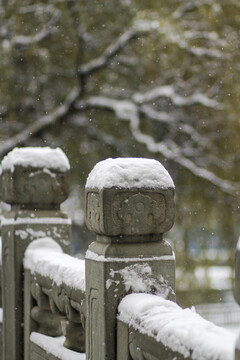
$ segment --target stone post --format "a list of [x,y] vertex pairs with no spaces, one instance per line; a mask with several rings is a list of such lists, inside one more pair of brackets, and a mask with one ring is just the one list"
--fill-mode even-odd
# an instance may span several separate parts
[[4,214],[2,225],[2,278],[3,300],[3,360],[23,360],[23,288],[24,284],[23,275],[23,259],[25,250],[31,241],[39,238],[50,237],[59,243],[65,252],[69,253],[71,249],[71,225],[68,218],[60,209],[60,204],[68,197],[68,182],[69,164],[65,155],[60,149],[40,148],[16,148],[5,157],[2,162],[2,174],[1,178],[2,186],[1,192],[3,201],[11,205],[11,211]]
[[[236,301],[240,306],[240,236],[239,238],[236,246],[235,255],[235,277],[234,292],[234,296]],[[240,360],[240,333],[239,335],[236,342],[235,349],[235,360]]]
[[86,334],[87,338],[86,349],[86,360],[93,360],[105,359],[112,360],[116,359],[116,340],[117,306],[123,296],[132,292],[143,292],[156,294],[175,301],[175,258],[170,244],[163,239],[163,233],[167,232],[172,227],[174,220],[174,185],[170,176],[163,166],[157,161],[148,159],[120,159],[108,159],[97,164],[89,175],[86,186],[85,200],[86,222],[87,226],[96,233],[96,241],[91,244],[86,255],[86,289],[87,315]]

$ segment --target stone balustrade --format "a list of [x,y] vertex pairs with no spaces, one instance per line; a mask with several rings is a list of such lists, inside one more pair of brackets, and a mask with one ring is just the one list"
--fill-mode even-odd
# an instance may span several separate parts
[[[96,165],[87,179],[85,201],[85,218],[88,228],[96,234],[96,240],[89,247],[84,261],[70,257],[71,239],[71,224],[67,216],[59,210],[61,202],[67,197],[69,163],[60,149],[38,148],[14,149],[2,162],[1,191],[2,199],[11,205],[11,210],[6,212],[2,224],[3,262],[3,303],[4,315],[3,360],[37,360],[41,359],[56,360],[115,360],[198,359],[198,343],[191,347],[174,329],[178,329],[189,339],[201,322],[196,314],[192,315],[190,327],[184,317],[186,312],[175,305],[175,257],[171,246],[163,235],[172,228],[174,221],[174,183],[166,170],[158,161],[146,159],[108,159]],[[209,355],[203,359],[229,360],[234,348],[234,337],[220,328],[217,340],[230,336],[232,344],[227,350],[223,348],[224,340],[218,349],[204,348]],[[201,325],[199,329],[211,338],[211,325]],[[174,324],[174,313],[179,313],[183,322]],[[170,333],[164,333],[164,322],[170,324]],[[162,327],[156,324],[155,318],[162,319]],[[57,336],[65,335],[64,344]],[[146,326],[147,314],[151,318]],[[168,309],[168,319],[164,307]]]
[[29,359],[31,354],[37,353],[36,346],[29,341],[30,336],[33,331],[46,335],[55,337],[63,334],[65,338],[64,346],[72,350],[85,353],[85,320],[86,316],[85,307],[85,261],[77,259],[63,253],[61,247],[50,238],[45,238],[36,240],[30,244],[25,253],[24,261],[25,275],[25,283],[24,287],[25,305],[24,317],[25,331],[25,359]]
[[137,360],[141,359],[154,360],[159,359],[198,360],[232,360],[234,357],[234,351],[237,335],[204,319],[192,309],[183,309],[173,302],[151,294],[131,294],[123,298],[119,305],[118,310],[117,360],[124,360],[128,359]]

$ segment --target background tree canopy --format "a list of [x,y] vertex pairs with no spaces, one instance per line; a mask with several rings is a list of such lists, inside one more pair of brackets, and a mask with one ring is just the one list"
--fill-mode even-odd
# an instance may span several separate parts
[[[239,88],[239,66],[240,6],[238,0],[186,0],[156,1],[110,0],[100,1],[54,0],[34,2],[30,0],[4,0],[0,8],[0,124],[0,151],[1,157],[15,146],[61,146],[69,157],[72,168],[72,194],[70,198],[73,221],[82,225],[82,212],[83,190],[87,175],[96,162],[109,157],[127,156],[148,157],[158,159],[167,167],[176,185],[177,218],[175,227],[169,236],[174,240],[178,263],[188,270],[194,262],[232,263],[234,246],[239,232],[239,213],[240,181],[239,165],[240,155]],[[219,249],[214,256],[209,256],[208,249]],[[77,207],[79,196],[81,205]],[[221,255],[227,250],[227,256]]]

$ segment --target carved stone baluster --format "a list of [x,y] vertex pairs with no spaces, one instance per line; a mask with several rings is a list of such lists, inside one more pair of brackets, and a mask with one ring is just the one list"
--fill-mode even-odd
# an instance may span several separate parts
[[62,329],[63,333],[66,338],[64,344],[64,346],[72,350],[74,350],[80,352],[85,352],[85,331],[83,327],[81,316],[79,311],[77,310],[72,306],[73,304],[65,292],[65,296],[62,299],[62,300],[64,304],[64,311],[66,315],[67,320],[62,320]]
[[34,306],[31,310],[31,316],[34,321],[38,324],[37,331],[45,335],[52,336],[58,336],[62,335],[61,324],[61,318],[57,315],[52,313],[50,309],[49,298],[46,294],[44,294],[39,284],[33,281],[31,287],[31,293],[33,297],[37,302],[37,306]]

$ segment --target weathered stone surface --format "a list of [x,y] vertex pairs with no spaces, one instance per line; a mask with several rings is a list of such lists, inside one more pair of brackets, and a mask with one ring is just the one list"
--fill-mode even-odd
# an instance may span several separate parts
[[[129,255],[127,252],[128,245],[124,249],[121,245],[113,244],[104,244],[97,242],[92,243],[88,249],[95,254],[95,259],[89,259],[87,254],[86,261],[86,283],[87,317],[87,359],[96,360],[101,358],[115,359],[116,319],[117,307],[120,299],[125,295],[132,292],[147,292],[162,295],[174,301],[175,299],[175,259],[171,249],[171,254],[169,254],[171,247],[165,242],[163,245],[160,240],[158,250],[155,242],[148,243],[148,253],[153,255],[144,255],[144,251],[145,246],[141,247],[142,243],[138,244],[132,244],[135,248],[135,257],[133,252]],[[101,246],[109,253],[113,245],[115,254],[118,246],[121,247],[121,253],[119,257],[110,257],[103,255],[104,251]],[[123,249],[126,252],[124,257]],[[141,282],[141,287],[137,286]],[[99,257],[96,255],[99,251]]]
[[[161,359],[168,360],[176,359],[181,360],[191,360],[192,358],[191,356],[187,357],[183,356],[180,352],[175,352],[169,348],[164,345],[161,341],[157,341],[152,337],[145,334],[142,334],[132,328],[128,329],[129,335],[129,355],[132,360],[144,359],[151,360],[157,360]],[[123,359],[119,352],[119,360]],[[119,328],[123,330],[123,326]],[[121,346],[121,344],[118,345]]]
[[102,234],[110,236],[129,235],[159,234],[167,232],[173,226],[174,218],[174,189],[141,189],[137,188],[133,189],[124,189],[114,188],[99,190],[87,188],[85,201],[86,207],[86,223],[89,229],[98,234]]
[[72,350],[83,353],[85,352],[85,331],[81,324],[72,322],[67,320],[62,320],[62,328],[63,334],[66,338],[64,344],[65,347]]
[[[174,186],[169,174],[165,171],[168,178],[168,183],[156,183],[155,188],[128,187],[132,182],[126,182],[127,188],[111,187],[105,187],[94,186],[93,178],[98,182],[98,176],[92,176],[90,181],[91,187],[86,188],[86,225],[97,234],[97,240],[90,245],[86,257],[86,286],[87,316],[86,325],[87,347],[86,352],[87,360],[116,359],[116,317],[118,303],[123,296],[132,292],[146,292],[160,295],[175,301],[175,258],[170,244],[162,239],[162,235],[172,227],[174,220]],[[124,159],[120,159],[123,179],[132,179],[132,168],[127,168],[133,164],[128,158],[124,164]],[[133,163],[139,176],[141,171],[135,167],[142,164],[139,160]],[[129,350],[125,348],[124,359],[130,359]],[[148,173],[144,173],[143,177],[148,183]],[[110,173],[111,184],[114,180],[113,172]],[[111,169],[114,169],[114,159],[111,159]],[[109,174],[105,173],[105,184]],[[147,165],[146,171],[150,170]],[[120,160],[116,159],[118,165]]]
[[30,354],[28,360],[61,360],[60,358],[55,356],[34,343],[30,341]]
[[30,311],[36,304],[36,302],[32,295],[31,290],[31,276],[32,276],[29,270],[25,269],[24,272],[24,347],[23,351],[24,355],[24,360],[32,359],[32,357],[30,357],[30,336],[31,332],[36,331],[37,331],[38,326],[37,322],[34,321],[31,316]]
[[235,277],[234,292],[234,296],[236,301],[240,306],[240,239],[239,239],[236,247],[235,256]]
[[173,351],[167,347],[162,344],[161,341],[157,341],[152,337],[151,337],[146,334],[142,334],[132,328],[129,328],[128,325],[119,320],[117,322],[117,360],[155,360],[163,359],[166,360],[178,359],[181,360],[190,360],[191,356],[186,358],[181,354]]
[[69,253],[71,250],[71,223],[66,215],[57,209],[62,201],[64,201],[68,193],[68,176],[67,167],[65,167],[63,172],[57,171],[44,167],[21,166],[15,163],[13,167],[3,169],[1,178],[2,188],[1,192],[3,201],[7,202],[12,205],[12,210],[5,213],[2,222],[2,287],[4,288],[3,297],[3,360],[23,360],[23,319],[28,329],[28,336],[25,337],[25,343],[27,350],[27,360],[29,356],[29,335],[36,325],[36,322],[31,321],[30,314],[30,308],[35,305],[30,292],[30,284],[25,286],[29,295],[25,297],[26,303],[30,306],[24,320],[23,313],[23,289],[24,285],[23,272],[23,259],[25,251],[30,242],[39,238],[47,237],[51,237],[60,244],[63,250]]
[[50,310],[42,309],[41,309],[37,306],[36,306],[31,309],[31,316],[34,321],[38,324],[37,332],[38,332],[45,335],[50,336],[56,337],[62,335],[61,322],[61,318],[52,313]]
[[[28,315],[29,308],[25,307],[25,322],[28,334],[28,340],[30,335],[29,330],[32,326],[33,331],[41,332],[42,334],[54,336],[59,335],[61,331],[59,325],[58,319],[61,320],[61,329],[66,338],[64,346],[72,350],[80,352],[85,352],[85,332],[84,328],[85,322],[85,308],[84,303],[85,293],[79,290],[74,289],[64,283],[58,284],[58,285],[49,278],[41,275],[42,274],[36,273],[30,275],[28,270],[25,270],[25,291],[29,291],[30,285],[31,283],[31,293],[38,306],[32,305],[31,316],[31,320]],[[25,341],[25,359],[29,360],[29,350],[26,345],[28,341]],[[25,293],[25,300],[29,305],[30,301]],[[34,324],[28,324],[34,319]],[[27,337],[26,332],[25,328],[25,336]],[[51,314],[49,311],[51,308]]]
[[9,170],[3,170],[2,175],[2,199],[3,201],[12,205],[19,205],[26,208],[35,208],[39,209],[46,208],[56,208],[67,198],[69,191],[69,172],[58,172],[54,170],[50,170],[45,168],[40,168],[16,166],[13,171]]
[[[71,225],[67,216],[59,211],[51,210],[53,211],[41,210],[36,211],[28,210],[15,210],[6,214],[2,224],[2,231],[3,265],[2,269],[3,275],[3,286],[5,290],[3,294],[4,322],[3,322],[5,337],[4,343],[5,349],[10,354],[9,358],[18,359],[22,359],[23,343],[23,329],[21,325],[23,321],[23,259],[26,248],[30,242],[40,237],[51,237],[60,244],[64,251],[69,253],[71,249]],[[16,341],[16,346],[13,346],[13,337]]]

